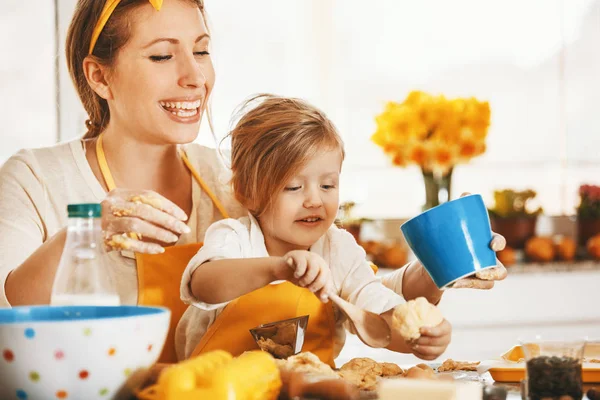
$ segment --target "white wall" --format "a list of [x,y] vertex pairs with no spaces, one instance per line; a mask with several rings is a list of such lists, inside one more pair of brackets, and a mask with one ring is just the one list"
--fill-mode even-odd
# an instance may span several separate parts
[[54,4],[48,0],[2,0],[0,12],[0,164],[16,151],[24,147],[45,146],[54,143],[57,137],[57,125],[55,75]]

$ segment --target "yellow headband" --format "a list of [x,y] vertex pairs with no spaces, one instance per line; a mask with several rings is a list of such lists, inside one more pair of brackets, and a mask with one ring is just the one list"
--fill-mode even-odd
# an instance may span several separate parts
[[[106,2],[99,19],[94,29],[91,40],[88,54],[92,54],[94,48],[99,36],[107,22],[110,17],[118,5],[122,0],[106,0]],[[164,0],[148,0],[154,8],[159,12],[161,8]]]

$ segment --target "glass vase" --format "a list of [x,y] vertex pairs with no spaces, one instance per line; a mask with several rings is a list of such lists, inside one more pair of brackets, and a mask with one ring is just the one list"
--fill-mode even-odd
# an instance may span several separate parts
[[451,186],[451,181],[453,170],[451,167],[445,174],[437,172],[422,170],[423,178],[425,186],[426,201],[423,207],[423,211],[433,208],[450,200]]

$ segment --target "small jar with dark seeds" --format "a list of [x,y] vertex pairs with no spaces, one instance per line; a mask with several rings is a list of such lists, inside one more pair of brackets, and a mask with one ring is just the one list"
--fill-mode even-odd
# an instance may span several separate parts
[[581,400],[583,396],[582,371],[582,367],[581,360],[569,357],[547,356],[540,356],[529,359],[526,364],[527,372],[527,398],[531,400]]
[[600,400],[600,390],[599,390],[595,388],[592,388],[588,390],[587,395],[588,399],[591,400]]

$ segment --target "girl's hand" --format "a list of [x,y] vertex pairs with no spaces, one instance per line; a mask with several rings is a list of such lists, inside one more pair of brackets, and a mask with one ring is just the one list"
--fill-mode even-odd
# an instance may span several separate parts
[[288,278],[291,282],[301,287],[307,288],[316,294],[324,303],[328,303],[328,294],[333,291],[333,285],[329,267],[323,258],[316,254],[303,250],[295,250],[289,252],[283,257],[286,263],[294,272]]
[[181,234],[190,232],[190,228],[184,222],[188,218],[184,211],[168,199],[153,191],[121,189],[117,188],[109,192],[107,196],[102,202],[102,225],[107,251],[120,250],[130,250],[140,253],[156,254],[164,252],[163,244],[175,243]]
[[421,328],[421,336],[415,341],[409,344],[415,356],[421,359],[430,361],[436,359],[445,352],[451,340],[452,326],[445,318],[440,324],[434,327],[425,327]]

